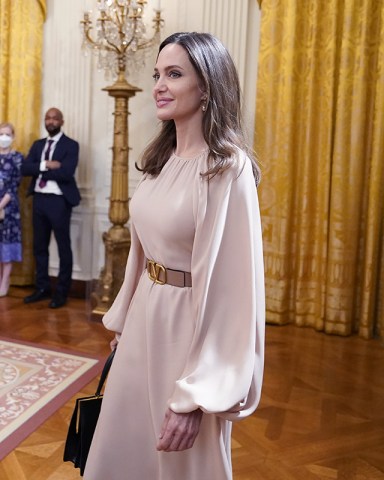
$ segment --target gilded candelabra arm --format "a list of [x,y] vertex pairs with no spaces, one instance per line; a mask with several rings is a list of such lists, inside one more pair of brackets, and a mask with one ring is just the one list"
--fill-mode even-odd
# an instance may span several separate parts
[[161,13],[160,9],[155,11],[156,15],[155,17],[152,21],[154,24],[153,28],[155,29],[155,33],[154,34],[151,38],[146,41],[139,44],[137,48],[140,49],[144,49],[149,47],[155,44],[157,40],[157,37],[161,30],[162,25],[164,24],[164,20],[161,17]]
[[111,42],[108,38],[107,33],[105,27],[105,23],[106,21],[110,21],[115,24],[118,28],[121,28],[119,24],[118,26],[112,19],[108,18],[101,18],[100,22],[101,24],[102,37],[105,41],[107,43],[103,45],[104,48],[110,51],[115,51],[118,55],[122,53],[121,46],[120,47]]
[[155,10],[155,17],[152,21],[152,23],[154,23],[155,34],[154,36],[155,38],[156,34],[159,34],[161,30],[161,28],[164,24],[164,19],[161,18],[161,10]]
[[80,24],[84,25],[83,26],[83,33],[86,41],[91,45],[99,49],[105,49],[109,51],[116,51],[116,48],[111,48],[114,46],[105,45],[102,43],[94,40],[91,36],[92,25],[90,24],[92,23],[89,19],[89,15],[88,13],[84,13],[84,20],[80,21]]
[[[137,8],[135,8],[132,15],[128,15],[127,11],[123,5],[117,4],[121,11],[119,12],[115,12],[114,16],[108,15],[103,10],[101,13],[100,24],[102,37],[105,42],[103,45],[104,48],[115,51],[118,55],[125,54],[130,47],[135,38],[134,35],[129,39],[124,31],[123,27],[126,22],[127,17],[131,19],[133,27],[131,31],[135,32],[137,27],[137,19],[142,17]],[[116,28],[121,43],[117,45],[110,40],[106,27],[109,23],[113,24]],[[102,44],[92,41],[88,32],[86,36],[96,47]]]

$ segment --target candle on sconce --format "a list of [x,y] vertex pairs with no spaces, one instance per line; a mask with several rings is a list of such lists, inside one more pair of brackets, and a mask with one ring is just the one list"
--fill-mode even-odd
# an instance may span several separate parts
[[156,10],[159,11],[161,10],[161,0],[157,0],[157,6]]

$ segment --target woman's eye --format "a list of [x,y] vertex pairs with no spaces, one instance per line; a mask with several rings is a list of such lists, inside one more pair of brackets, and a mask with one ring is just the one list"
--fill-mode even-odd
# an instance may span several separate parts
[[[168,77],[173,79],[181,77],[181,73],[177,71],[171,71],[168,73]],[[159,80],[160,76],[160,74],[158,73],[154,73],[152,76],[153,79],[156,83]]]

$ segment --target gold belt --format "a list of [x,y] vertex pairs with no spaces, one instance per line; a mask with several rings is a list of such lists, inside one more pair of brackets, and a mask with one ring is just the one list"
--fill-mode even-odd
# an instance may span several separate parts
[[192,287],[192,280],[191,273],[182,271],[169,269],[158,263],[153,260],[147,259],[147,270],[149,278],[154,282],[160,285],[166,284],[178,287]]

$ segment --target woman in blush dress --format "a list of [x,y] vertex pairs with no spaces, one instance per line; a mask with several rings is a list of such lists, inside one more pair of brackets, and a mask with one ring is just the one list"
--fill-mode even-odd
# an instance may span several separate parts
[[204,33],[175,33],[161,43],[155,68],[153,94],[161,127],[159,133],[143,152],[140,170],[144,173],[130,203],[132,240],[124,282],[112,306],[103,319],[104,325],[116,334],[110,345],[117,349],[106,387],[101,412],[84,473],[85,480],[228,480],[232,478],[231,453],[231,423],[249,416],[256,408],[260,398],[263,374],[265,307],[261,227],[257,193],[259,170],[251,151],[245,143],[241,121],[239,80],[233,61],[222,43],[212,35]]
[[20,170],[23,159],[22,154],[12,149],[12,144],[14,140],[14,128],[12,124],[8,123],[0,123],[0,296],[6,296],[8,292],[12,267],[12,262],[20,262],[22,258],[21,231],[21,225],[18,192],[21,178]]

